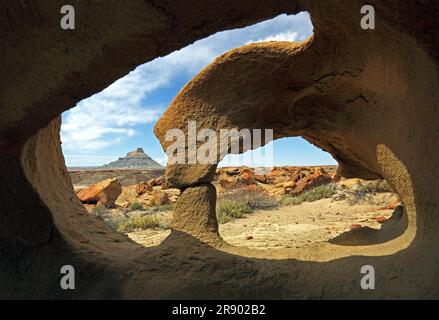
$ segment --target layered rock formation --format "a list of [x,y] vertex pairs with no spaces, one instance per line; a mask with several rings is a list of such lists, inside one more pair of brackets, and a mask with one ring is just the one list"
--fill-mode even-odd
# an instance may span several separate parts
[[[437,272],[439,233],[438,199],[439,183],[435,174],[439,157],[432,143],[439,140],[438,26],[439,3],[413,0],[370,0],[377,13],[376,30],[360,29],[360,9],[364,2],[357,0],[270,0],[180,1],[132,0],[129,4],[112,1],[76,1],[77,29],[66,31],[59,28],[59,2],[36,1],[0,1],[1,76],[0,85],[0,174],[3,182],[0,188],[0,266],[1,298],[389,298],[439,298],[439,276]],[[109,229],[103,222],[88,215],[73,191],[62,156],[59,138],[59,115],[81,100],[101,90],[142,63],[164,55],[218,31],[246,26],[283,13],[296,13],[302,10],[309,11],[315,28],[313,37],[304,43],[269,43],[248,45],[221,56],[181,91],[157,127],[157,135],[165,146],[163,135],[169,127],[183,127],[188,119],[199,121],[200,127],[275,128],[275,138],[300,135],[333,155],[340,164],[340,175],[368,178],[384,176],[398,193],[404,203],[405,224],[397,224],[393,237],[369,246],[352,246],[323,243],[305,250],[259,252],[226,246],[219,238],[214,214],[215,194],[210,183],[215,170],[201,166],[168,168],[168,179],[183,191],[176,206],[173,233],[159,247],[148,249],[140,248]],[[373,265],[380,278],[376,290],[362,290],[359,283],[361,265]],[[75,290],[62,290],[59,285],[60,265],[74,265],[78,277]]]
[[101,169],[107,169],[105,170],[116,169],[132,169],[130,170],[137,169],[141,170],[152,169],[162,169],[163,167],[146,154],[142,148],[138,148],[137,150],[130,152],[124,157],[119,158],[118,160],[110,163],[101,167]]

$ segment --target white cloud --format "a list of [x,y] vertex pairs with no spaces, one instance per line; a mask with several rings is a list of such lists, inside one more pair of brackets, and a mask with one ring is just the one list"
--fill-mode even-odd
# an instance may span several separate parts
[[297,32],[293,32],[289,31],[283,33],[275,34],[265,37],[265,38],[247,42],[247,44],[250,43],[264,42],[273,41],[288,41],[292,42],[297,41],[298,37],[299,39],[299,33]]
[[167,164],[167,160],[166,153],[164,157],[155,157],[154,160],[163,166],[166,166]]
[[84,165],[85,162],[88,166],[99,166],[103,164],[101,163],[108,163],[118,159],[118,157],[117,156],[113,156],[91,155],[74,155],[69,154],[65,155],[66,165],[69,167],[79,167]]
[[117,101],[118,99],[110,100],[114,97],[105,94],[105,95],[93,97],[83,101],[75,108],[71,110],[64,116],[61,134],[64,151],[82,151],[99,150],[121,142],[125,139],[135,136],[137,132],[133,127],[137,125],[153,122],[157,117],[159,113],[159,109],[146,109],[135,103],[132,97],[125,101]]
[[168,82],[175,74],[184,72],[192,77],[200,71],[220,55],[232,49],[252,42],[271,41],[302,41],[309,37],[312,33],[312,25],[308,13],[303,12],[293,16],[281,15],[273,19],[250,26],[244,28],[220,32],[198,41],[186,47],[172,53],[165,57],[157,59],[145,65],[154,65],[165,77],[169,77],[167,81],[162,78],[164,82]]
[[150,123],[156,120],[160,112],[160,107],[150,108],[143,108],[142,101],[147,93],[152,91],[162,85],[160,78],[155,79],[151,78],[151,74],[143,72],[141,69],[137,69],[125,77],[117,81],[101,92],[81,101],[77,106],[64,114],[61,134],[64,151],[70,152],[73,150],[77,152],[80,151],[99,150],[121,142],[127,138],[135,136],[137,132],[134,128],[136,125]]

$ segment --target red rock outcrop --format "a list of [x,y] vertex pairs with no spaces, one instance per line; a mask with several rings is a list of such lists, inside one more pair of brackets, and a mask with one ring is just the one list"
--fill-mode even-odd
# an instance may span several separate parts
[[84,203],[91,204],[103,205],[107,207],[114,207],[115,202],[122,191],[121,185],[117,179],[113,178],[114,179],[108,179],[96,184],[94,184],[76,193],[80,201]]
[[153,188],[157,186],[165,187],[164,183],[165,181],[163,176],[155,178],[154,178],[142,183],[138,184],[137,184],[135,188],[138,195],[141,195],[147,192],[149,192],[153,191]]
[[329,183],[334,180],[335,168],[330,166],[325,169],[321,167],[280,167],[274,168],[266,175],[256,175],[254,169],[248,168],[222,168],[217,170],[216,178],[219,182],[220,186],[225,189],[229,189],[240,188],[244,186],[252,186],[256,184],[263,184],[268,192],[275,195],[294,194],[298,194],[309,189],[320,185]]
[[141,195],[147,192],[151,192],[153,190],[153,186],[148,183],[142,183],[135,186],[135,190],[138,195]]
[[294,188],[290,193],[294,194],[298,194],[309,189],[316,187],[320,185],[327,184],[333,181],[334,174],[326,173],[324,169],[320,168],[312,168],[305,174],[299,170],[299,172],[293,175],[293,177],[288,181],[294,182]]
[[151,204],[156,206],[160,206],[169,203],[169,197],[167,193],[163,191],[159,190],[153,190],[151,194]]
[[229,189],[236,188],[238,185],[238,180],[234,177],[226,175],[225,176],[221,176],[219,179],[219,183],[222,188]]

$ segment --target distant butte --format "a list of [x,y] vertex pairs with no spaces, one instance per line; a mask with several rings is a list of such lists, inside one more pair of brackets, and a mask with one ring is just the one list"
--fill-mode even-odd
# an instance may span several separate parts
[[128,152],[126,156],[122,157],[115,161],[105,165],[99,169],[163,169],[163,167],[144,152],[143,148],[138,148],[134,151]]

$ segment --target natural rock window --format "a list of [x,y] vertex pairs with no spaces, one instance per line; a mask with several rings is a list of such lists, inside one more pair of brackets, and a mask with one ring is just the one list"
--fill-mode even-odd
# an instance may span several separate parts
[[[387,182],[369,166],[364,164],[342,142],[344,133],[339,126],[340,121],[336,102],[326,97],[325,91],[333,90],[324,76],[317,81],[306,79],[307,74],[317,70],[308,70],[307,52],[311,50],[314,40],[310,35],[311,26],[308,14],[302,13],[295,17],[282,16],[247,28],[246,32],[238,30],[221,33],[200,41],[168,56],[141,66],[100,93],[79,103],[78,107],[66,113],[62,130],[63,148],[71,152],[74,148],[91,151],[77,157],[67,154],[66,159],[71,162],[92,158],[100,166],[80,167],[70,166],[69,171],[78,197],[90,214],[97,216],[112,228],[145,246],[156,246],[169,236],[171,229],[184,231],[208,243],[222,243],[223,239],[233,245],[255,249],[298,249],[323,242],[346,246],[357,246],[384,243],[402,234],[407,229],[407,218],[403,214],[401,201]],[[166,95],[170,105],[155,127],[155,134],[166,148],[163,138],[165,130],[185,127],[185,122],[196,121],[203,127],[207,123],[217,130],[220,118],[222,127],[256,128],[273,129],[277,139],[301,134],[316,151],[319,147],[333,154],[337,161],[328,155],[330,166],[292,166],[221,168],[203,165],[168,165],[165,175],[165,162],[159,164],[140,148],[128,152],[125,157],[93,156],[94,146],[98,149],[110,145],[122,145],[135,138],[141,125],[149,130],[147,137],[150,146],[158,143],[152,135],[152,127],[163,110],[145,106],[170,87],[171,91]],[[176,71],[192,76],[218,52],[221,41],[227,46],[241,42],[244,46],[223,54],[197,75],[171,100],[181,85]],[[343,73],[335,83],[349,83],[348,77],[358,72],[353,69]],[[241,70],[248,70],[232,80],[227,77]],[[208,79],[212,76],[223,78],[219,87],[217,78],[212,84]],[[284,27],[291,25],[292,18],[303,22],[292,24],[299,30]],[[357,104],[359,99],[350,99],[346,105]],[[265,28],[265,37],[256,36]],[[231,44],[225,39],[239,38]],[[381,226],[392,231],[379,232]],[[250,110],[257,105],[259,113]],[[335,134],[326,136],[327,130]],[[319,110],[309,112],[309,107]],[[311,105],[304,109],[303,104]]]
[[[213,183],[217,190],[217,202],[216,209],[220,234],[224,240],[233,245],[257,249],[272,249],[305,248],[312,244],[323,242],[335,243],[341,245],[359,245],[374,244],[385,241],[380,229],[396,229],[403,216],[402,204],[388,183],[382,179],[373,180],[347,179],[336,176],[337,166],[331,156],[299,138],[287,138],[279,142],[279,147],[274,141],[273,154],[277,155],[276,163],[290,164],[272,167],[232,166],[224,166],[221,161]],[[393,237],[405,230],[403,225],[398,231],[393,230]],[[391,235],[387,235],[387,240],[391,240]],[[240,163],[238,158],[234,163]]]
[[[86,298],[189,299],[193,298],[230,299],[390,298],[437,298],[439,294],[437,283],[438,209],[437,149],[432,146],[439,140],[437,103],[439,99],[437,21],[439,2],[429,1],[420,6],[418,1],[373,1],[377,17],[375,31],[360,28],[360,2],[348,0],[210,1],[134,1],[128,5],[112,1],[75,1],[75,13],[80,14],[74,30],[66,32],[59,27],[59,5],[53,1],[8,1],[0,12],[2,48],[0,52],[1,85],[0,132],[0,174],[2,181],[0,192],[0,269],[1,297],[10,298]],[[81,100],[94,95],[142,64],[185,47],[197,40],[222,31],[245,27],[284,13],[295,14],[304,10],[310,13],[315,35],[301,43],[265,42],[250,43],[227,52],[194,77],[178,94],[156,125],[155,133],[165,148],[164,135],[169,128],[184,128],[188,120],[196,120],[204,128],[273,128],[277,139],[299,135],[330,153],[339,164],[339,174],[347,178],[385,179],[403,202],[406,225],[403,232],[375,244],[346,243],[346,239],[321,244],[314,250],[292,248],[262,252],[229,245],[218,234],[216,215],[216,193],[211,183],[216,167],[167,167],[166,178],[182,192],[174,208],[171,235],[154,249],[139,246],[113,230],[101,220],[88,214],[75,194],[65,165],[60,143],[60,114],[76,106]],[[73,265],[80,276],[75,290],[66,292],[58,285],[61,265]],[[372,265],[380,274],[376,290],[362,290],[359,284],[361,266]],[[119,157],[142,146],[134,145],[115,155]],[[113,115],[108,111],[95,121],[104,121]],[[192,67],[192,57],[184,62]]]

